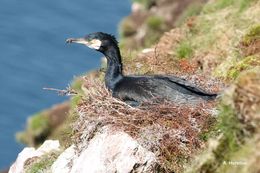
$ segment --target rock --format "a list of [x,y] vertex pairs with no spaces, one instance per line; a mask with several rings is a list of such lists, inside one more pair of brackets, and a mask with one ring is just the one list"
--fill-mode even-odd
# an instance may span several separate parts
[[9,173],[20,173],[24,171],[24,165],[27,160],[36,157],[41,157],[41,156],[54,150],[59,150],[60,145],[58,140],[48,140],[44,142],[41,147],[39,147],[36,151],[36,149],[32,147],[28,147],[24,148],[22,152],[18,154],[18,156],[16,160],[12,165],[10,168]]
[[76,151],[75,152],[75,147],[76,146],[72,145],[63,152],[53,164],[51,168],[51,171],[54,173],[66,173],[70,172],[70,168],[69,164],[72,160],[75,155]]
[[138,144],[138,142],[131,137],[126,133],[121,131],[113,131],[111,128],[105,127],[91,139],[85,149],[80,152],[78,157],[73,160],[71,158],[75,157],[75,147],[71,146],[62,153],[54,164],[53,164],[51,169],[53,173],[77,173],[81,172],[96,173],[112,173],[116,172],[120,173],[133,172],[151,172],[156,169],[157,163],[155,155],[144,148]]
[[148,151],[141,146],[131,137],[127,134],[123,132],[113,131],[109,128],[105,128],[102,133],[95,136],[90,142],[88,146],[80,155],[75,161],[72,168],[71,173],[81,172],[96,173],[115,173],[113,172],[123,173],[135,171],[140,172],[151,172],[156,163],[155,155],[151,152]]

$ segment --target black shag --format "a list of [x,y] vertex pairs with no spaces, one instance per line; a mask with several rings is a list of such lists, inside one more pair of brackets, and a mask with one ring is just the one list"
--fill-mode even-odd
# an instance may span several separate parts
[[172,76],[161,75],[145,76],[127,76],[123,75],[122,70],[123,66],[122,65],[121,56],[117,41],[114,36],[104,33],[100,32],[96,32],[85,36],[84,38],[71,38],[67,39],[67,43],[78,43],[83,44],[104,54],[107,59],[107,70],[105,76],[105,84],[107,88],[111,91],[113,96],[122,100],[126,102],[131,105],[138,105],[142,102],[150,101],[157,98],[160,99],[164,99],[178,103],[195,103],[202,99],[205,100],[211,100],[216,98],[217,94],[208,93],[196,87],[184,79],[178,77]]

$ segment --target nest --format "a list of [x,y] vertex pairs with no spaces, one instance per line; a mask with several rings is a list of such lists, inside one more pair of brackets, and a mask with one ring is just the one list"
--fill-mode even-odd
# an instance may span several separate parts
[[161,165],[169,171],[181,169],[181,165],[180,162],[185,161],[196,151],[203,146],[203,142],[200,138],[201,133],[209,128],[209,122],[215,117],[211,115],[216,114],[214,102],[203,102],[197,105],[180,105],[164,101],[159,104],[154,102],[148,102],[144,103],[138,107],[132,107],[112,96],[110,92],[105,87],[100,80],[92,78],[85,78],[83,87],[84,95],[82,102],[78,105],[77,110],[79,114],[79,118],[74,127],[76,144],[79,150],[84,149],[88,143],[103,126],[108,126],[117,131],[123,131],[127,133],[139,142],[145,148],[155,153]]

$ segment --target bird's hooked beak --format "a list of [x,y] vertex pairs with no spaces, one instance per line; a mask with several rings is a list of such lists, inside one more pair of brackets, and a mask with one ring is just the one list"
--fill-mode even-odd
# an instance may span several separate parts
[[66,43],[76,43],[83,44],[93,49],[94,49],[98,50],[101,46],[102,42],[101,41],[97,39],[92,39],[94,40],[89,41],[84,38],[70,38],[66,40]]
[[89,43],[83,38],[68,38],[66,41],[66,43],[74,43],[85,44]]

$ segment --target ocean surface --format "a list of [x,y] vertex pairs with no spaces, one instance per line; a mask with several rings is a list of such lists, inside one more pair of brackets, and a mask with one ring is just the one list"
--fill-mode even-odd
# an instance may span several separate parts
[[65,89],[74,76],[99,67],[101,54],[97,52],[80,45],[69,45],[65,44],[66,38],[73,37],[80,37],[91,32],[101,31],[113,34],[117,36],[118,24],[122,18],[130,13],[130,0],[116,0],[112,1],[106,0],[79,0],[75,1],[67,0],[56,0],[52,1],[40,0],[29,0],[25,1],[15,0],[1,0],[0,7],[0,102],[0,169],[7,168],[15,159],[24,146],[15,141],[15,133],[25,128],[26,121],[28,116],[45,108],[47,108],[68,98],[59,96],[54,92],[43,90],[44,87],[48,87]]

